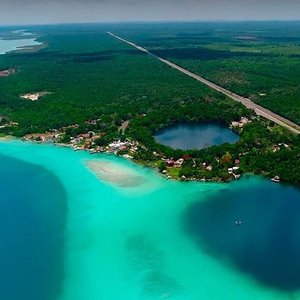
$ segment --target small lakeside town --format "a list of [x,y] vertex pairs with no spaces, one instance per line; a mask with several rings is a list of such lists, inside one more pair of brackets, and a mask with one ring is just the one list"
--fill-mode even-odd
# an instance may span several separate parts
[[[137,154],[140,150],[147,151],[149,150],[139,142],[124,137],[124,133],[129,125],[129,121],[124,121],[120,126],[119,131],[124,138],[112,140],[111,142],[107,143],[100,142],[105,134],[99,132],[91,131],[72,136],[68,142],[62,141],[62,139],[68,129],[75,129],[80,126],[77,124],[61,128],[60,130],[53,130],[46,132],[43,134],[28,134],[23,137],[23,141],[28,141],[42,143],[52,143],[61,146],[70,147],[75,151],[89,151],[90,154],[105,153],[112,154],[135,161],[146,166],[155,167],[166,178],[170,180],[193,181],[215,181],[219,182],[236,180],[240,178],[242,174],[240,167],[240,159],[235,159],[231,166],[227,168],[227,173],[226,180],[220,177],[210,178],[203,177],[199,179],[194,176],[188,177],[184,175],[180,176],[180,171],[186,160],[191,158],[187,155],[183,155],[180,159],[175,159],[156,152],[151,153],[156,157],[155,163],[151,163],[137,158]],[[235,130],[240,131],[244,126],[252,121],[245,117],[243,117],[238,121],[232,121],[229,128]],[[212,172],[213,168],[212,164],[204,161],[199,167],[206,173]],[[273,146],[272,152],[280,151],[282,147],[287,148],[290,146],[284,143],[280,143]],[[92,120],[84,122],[87,125],[95,125],[101,120]],[[276,182],[280,182],[280,176],[276,176],[270,180]],[[215,159],[216,163],[220,163],[221,157],[216,157]],[[241,153],[240,156],[246,155],[248,153]],[[196,167],[195,160],[193,167]]]
[[[128,159],[136,161],[135,158],[135,153],[141,148],[147,151],[147,148],[142,145],[137,141],[132,141],[128,139],[124,141],[118,140],[113,141],[106,146],[97,146],[95,141],[101,137],[93,132],[81,134],[71,139],[70,144],[62,143],[60,141],[60,133],[48,133],[35,135],[35,134],[26,135],[23,139],[26,141],[31,141],[42,143],[52,143],[63,146],[70,147],[75,151],[87,151],[91,154],[96,154],[103,153],[112,154]],[[184,156],[176,160],[175,159],[166,157],[153,151],[153,155],[157,157],[157,161],[163,162],[165,167],[165,168],[159,172],[164,175],[168,179],[179,179],[183,181],[194,181],[199,180],[195,177],[189,178],[185,176],[177,177],[179,176],[172,176],[169,171],[175,169],[179,171],[184,164],[185,160],[189,159],[189,156]],[[228,169],[228,174],[232,175],[234,179],[239,179],[242,174],[238,174],[239,166],[238,167],[239,161],[236,161],[236,165]],[[204,162],[202,167],[207,171],[212,171],[212,166]],[[159,165],[157,162],[155,168],[159,169]],[[204,178],[200,181],[211,181]],[[140,159],[138,162],[143,163]]]

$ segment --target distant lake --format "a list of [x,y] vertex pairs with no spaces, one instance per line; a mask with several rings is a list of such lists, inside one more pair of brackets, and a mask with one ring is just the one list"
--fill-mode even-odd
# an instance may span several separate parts
[[196,124],[186,123],[181,123],[176,125],[168,127],[158,132],[155,136],[157,142],[175,149],[180,149],[184,150],[189,149],[201,149],[209,147],[215,145],[220,145],[224,143],[233,143],[237,142],[239,138],[238,134],[237,134],[224,125],[217,123],[200,123]]
[[[18,39],[12,40],[14,39],[5,40],[7,39],[1,39],[0,37],[0,55],[6,54],[7,53],[11,51],[20,50],[24,48],[24,47],[37,46],[42,44],[38,42],[37,42],[35,38],[30,38]],[[24,36],[28,36],[32,34],[25,32],[21,34]]]

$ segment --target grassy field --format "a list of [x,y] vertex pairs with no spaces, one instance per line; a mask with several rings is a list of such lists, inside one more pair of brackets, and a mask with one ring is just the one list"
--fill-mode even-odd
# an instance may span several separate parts
[[300,124],[300,22],[258,22],[256,23],[209,23],[161,25],[145,25],[139,29],[126,30],[122,28],[116,29],[118,33],[141,44],[158,55],[167,58],[212,81],[242,95],[250,98],[260,104]]

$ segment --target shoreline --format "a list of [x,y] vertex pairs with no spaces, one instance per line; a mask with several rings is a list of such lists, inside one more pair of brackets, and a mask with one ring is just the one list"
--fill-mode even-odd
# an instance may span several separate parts
[[[69,148],[75,152],[79,151],[83,151],[95,157],[95,154],[103,154],[109,156],[117,157],[126,161],[130,161],[137,165],[154,171],[158,176],[166,181],[200,183],[207,183],[228,184],[250,176],[258,176],[273,182],[272,177],[265,174],[255,174],[251,172],[242,173],[240,177],[237,179],[224,180],[220,178],[216,179],[209,179],[205,180],[193,178],[184,178],[186,179],[172,177],[164,173],[159,171],[159,167],[149,161],[145,161],[137,160],[113,153],[109,152],[98,152],[90,151],[93,149],[79,149],[70,144],[60,143],[48,143],[56,147]],[[141,185],[144,183],[134,183],[138,176],[137,174],[129,174],[132,176],[126,181],[126,167],[117,166],[117,164],[111,163],[111,166],[105,166],[105,160],[107,163],[107,159],[101,157],[94,159],[86,159],[86,167],[101,180],[110,183],[123,187],[132,187]],[[0,142],[21,141],[19,142],[44,145],[48,144],[41,141],[24,140],[24,139],[9,135],[7,136],[0,137]],[[291,186],[299,187],[300,186],[296,183],[280,181],[275,184],[293,185]],[[121,174],[117,173],[121,170]],[[113,179],[116,175],[117,179]]]
[[21,140],[13,136],[9,135],[5,136],[0,136],[0,141],[6,141]]

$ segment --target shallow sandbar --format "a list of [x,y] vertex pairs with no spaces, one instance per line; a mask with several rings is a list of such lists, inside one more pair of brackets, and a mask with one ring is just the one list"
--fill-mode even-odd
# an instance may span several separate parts
[[90,169],[92,171],[96,174],[99,179],[107,182],[111,183],[120,187],[137,187],[145,183],[145,178],[130,168],[113,162],[101,160],[90,160],[85,163]]

